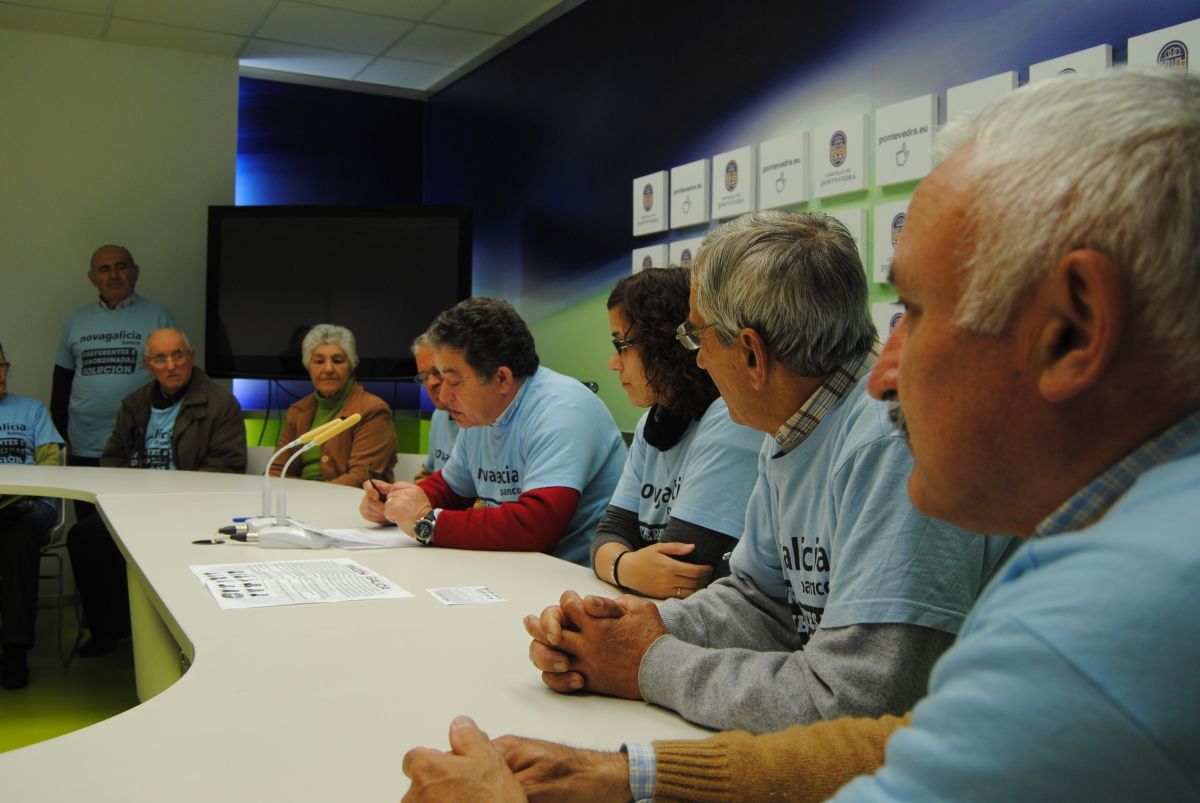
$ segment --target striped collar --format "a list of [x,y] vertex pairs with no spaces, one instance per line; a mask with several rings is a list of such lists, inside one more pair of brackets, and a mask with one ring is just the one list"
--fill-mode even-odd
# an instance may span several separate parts
[[1099,520],[1104,514],[1145,472],[1176,457],[1200,436],[1200,410],[1184,418],[1158,435],[1145,442],[1090,482],[1039,524],[1034,535],[1038,537],[1049,536],[1084,529]]
[[773,437],[781,449],[774,457],[785,455],[800,445],[816,428],[835,403],[842,398],[871,370],[878,358],[881,350],[881,343],[877,339],[867,353],[847,361],[832,372],[824,382],[780,428]]

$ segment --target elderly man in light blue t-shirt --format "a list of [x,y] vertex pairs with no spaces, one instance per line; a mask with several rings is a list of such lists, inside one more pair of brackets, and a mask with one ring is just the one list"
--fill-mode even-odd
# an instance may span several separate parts
[[99,293],[99,299],[76,309],[65,322],[55,358],[50,407],[54,422],[59,431],[68,438],[70,464],[96,466],[113,429],[121,400],[149,381],[150,377],[141,360],[146,338],[153,330],[176,326],[173,316],[165,307],[138,295],[135,290],[141,270],[127,248],[116,245],[106,245],[97,249],[91,259],[87,278]]
[[875,331],[866,310],[866,278],[852,239],[840,222],[824,215],[775,212],[749,215],[715,229],[705,238],[694,269],[691,311],[678,336],[715,381],[734,421],[767,433],[758,460],[758,480],[747,506],[744,533],[730,559],[731,576],[686,599],[656,608],[630,596],[609,604],[612,618],[587,616],[576,594],[525,623],[534,640],[530,651],[547,684],[559,691],[592,690],[656,703],[705,726],[763,731],[851,714],[875,716],[906,711],[924,692],[933,663],[951,644],[975,598],[1012,544],[1006,539],[985,540],[915,512],[904,491],[913,459],[888,419],[886,406],[868,397],[864,379],[879,354]]

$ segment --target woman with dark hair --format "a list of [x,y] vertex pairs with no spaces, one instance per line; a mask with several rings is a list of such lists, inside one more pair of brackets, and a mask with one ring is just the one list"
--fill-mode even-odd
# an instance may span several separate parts
[[598,578],[654,598],[685,597],[728,572],[728,556],[741,534],[747,501],[757,479],[757,457],[763,443],[763,434],[732,422],[713,382],[676,340],[676,327],[688,316],[689,274],[684,268],[648,269],[620,280],[608,298],[608,315],[616,354],[608,360],[633,404],[648,409],[638,423],[621,480],[592,542],[592,564]]

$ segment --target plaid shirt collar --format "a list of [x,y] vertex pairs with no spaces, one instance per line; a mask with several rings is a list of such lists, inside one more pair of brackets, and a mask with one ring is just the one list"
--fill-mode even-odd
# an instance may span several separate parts
[[1111,506],[1147,471],[1178,456],[1200,436],[1200,410],[1189,415],[1166,430],[1142,444],[1093,480],[1040,523],[1036,530],[1036,536],[1040,537],[1081,530],[1098,521]]
[[781,449],[774,457],[783,456],[798,447],[816,428],[836,402],[842,398],[871,370],[878,358],[881,350],[881,342],[876,340],[868,352],[861,356],[847,361],[830,374],[825,381],[779,429],[773,437]]
[[133,304],[136,299],[136,293],[130,293],[130,295],[118,302],[114,307],[110,308],[106,305],[102,298],[99,298],[97,302],[101,309],[108,311],[116,311],[127,307]]

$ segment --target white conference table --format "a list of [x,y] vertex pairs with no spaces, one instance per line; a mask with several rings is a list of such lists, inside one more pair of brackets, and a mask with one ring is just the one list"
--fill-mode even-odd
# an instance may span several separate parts
[[[128,560],[140,705],[91,727],[0,755],[0,798],[11,801],[133,801],[290,800],[396,801],[409,786],[400,766],[404,751],[419,744],[445,749],[447,728],[454,715],[468,713],[492,736],[512,733],[613,750],[623,741],[704,736],[706,732],[672,713],[646,704],[596,696],[562,696],[545,689],[529,660],[521,617],[555,602],[563,589],[612,595],[615,591],[586,569],[542,554],[407,548],[371,550],[263,550],[248,544],[193,545],[238,515],[253,515],[261,508],[261,477],[120,469],[0,466],[0,490],[97,501]],[[414,598],[224,611],[193,576],[188,565],[350,557],[412,592]],[[359,490],[289,479],[288,514],[323,527],[359,527]],[[490,605],[444,606],[427,593],[427,587],[486,585],[508,601]],[[175,683],[181,652],[187,670]]]

